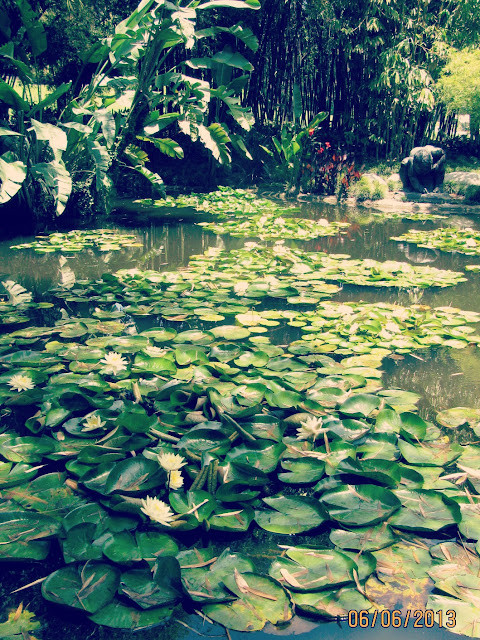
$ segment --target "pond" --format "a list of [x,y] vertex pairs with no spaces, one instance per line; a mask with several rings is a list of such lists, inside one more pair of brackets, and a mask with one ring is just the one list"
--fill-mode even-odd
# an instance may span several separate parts
[[[115,221],[108,223],[108,228],[132,236],[131,246],[109,248],[106,244],[98,250],[98,247],[89,246],[78,252],[56,252],[36,253],[33,249],[12,249],[11,246],[34,241],[34,238],[15,238],[15,240],[0,242],[0,282],[15,281],[33,295],[36,302],[42,301],[51,304],[39,309],[38,306],[25,312],[31,321],[22,324],[21,320],[18,323],[13,309],[12,318],[3,325],[3,337],[10,331],[21,331],[22,327],[51,327],[58,321],[65,323],[64,333],[50,340],[46,333],[37,335],[13,334],[20,350],[30,350],[30,354],[42,344],[49,344],[49,355],[53,355],[51,369],[47,375],[39,371],[33,356],[23,364],[19,361],[19,375],[32,375],[36,386],[45,385],[48,376],[64,375],[62,365],[58,364],[59,358],[66,357],[70,363],[70,371],[83,376],[83,384],[90,373],[99,371],[98,361],[82,356],[86,347],[73,347],[77,339],[84,340],[86,334],[75,320],[76,317],[94,319],[108,323],[124,323],[122,330],[112,334],[118,337],[111,339],[107,328],[103,333],[95,334],[91,325],[88,334],[94,337],[88,340],[89,347],[100,354],[94,358],[105,356],[105,348],[118,350],[123,356],[115,378],[115,369],[110,371],[109,393],[125,402],[132,412],[136,410],[127,392],[137,393],[135,402],[148,408],[147,414],[151,415],[154,404],[152,398],[156,398],[156,414],[160,409],[173,420],[172,413],[167,409],[165,392],[163,396],[157,394],[158,386],[154,390],[153,397],[148,389],[150,379],[169,381],[168,365],[158,361],[166,359],[164,345],[160,339],[155,344],[161,344],[162,350],[156,346],[139,353],[134,341],[137,334],[158,338],[162,330],[165,334],[174,329],[172,336],[176,335],[175,367],[181,383],[188,380],[188,373],[178,373],[183,371],[180,365],[201,366],[209,361],[200,352],[208,342],[205,337],[214,332],[216,327],[225,324],[247,329],[245,336],[250,336],[250,346],[260,350],[261,356],[253,356],[254,351],[238,351],[235,362],[247,369],[252,364],[269,379],[264,366],[269,359],[278,361],[278,368],[272,371],[284,371],[286,358],[299,361],[304,355],[310,365],[319,363],[329,371],[333,382],[328,382],[331,390],[334,381],[343,375],[351,384],[338,390],[338,402],[325,394],[326,386],[313,393],[308,401],[314,415],[329,414],[328,407],[337,408],[341,415],[348,418],[342,422],[349,423],[348,428],[359,428],[372,410],[348,410],[347,404],[353,396],[349,392],[358,387],[362,393],[358,397],[372,397],[382,386],[385,390],[401,390],[413,393],[400,396],[396,399],[395,393],[385,391],[384,396],[388,401],[385,410],[389,411],[392,404],[396,412],[409,411],[408,415],[419,414],[423,420],[420,423],[402,423],[401,432],[406,443],[404,446],[413,448],[417,442],[421,446],[426,446],[419,441],[426,437],[427,449],[435,439],[432,422],[439,413],[454,407],[468,407],[479,410],[478,399],[480,394],[480,352],[475,340],[466,338],[467,335],[474,335],[472,330],[470,334],[464,327],[480,318],[470,317],[454,318],[448,308],[458,308],[464,311],[480,313],[480,275],[473,271],[464,272],[466,265],[480,265],[480,256],[465,255],[460,253],[447,253],[439,250],[416,247],[415,244],[390,240],[400,236],[412,228],[429,232],[442,227],[453,227],[459,230],[468,228],[479,229],[476,219],[450,214],[448,217],[438,220],[419,220],[388,219],[373,215],[369,210],[325,205],[316,203],[302,203],[298,212],[285,212],[285,217],[290,215],[319,221],[326,219],[331,223],[343,223],[332,235],[307,240],[286,239],[284,244],[275,245],[275,239],[268,238],[254,246],[249,245],[246,250],[256,252],[259,260],[265,260],[265,247],[267,252],[274,247],[280,260],[289,251],[309,252],[309,266],[292,271],[298,279],[293,281],[287,270],[275,272],[265,287],[261,275],[257,275],[258,280],[249,280],[245,269],[246,252],[242,250],[246,243],[256,239],[222,234],[222,236],[198,225],[191,219],[185,222],[169,222],[167,225],[161,218],[142,214],[140,217],[118,215]],[[257,524],[250,521],[249,536],[234,526],[213,526],[211,532],[207,526],[199,534],[191,525],[192,516],[187,513],[190,508],[197,517],[200,510],[195,504],[178,499],[178,508],[172,506],[177,513],[187,516],[187,525],[182,525],[176,532],[179,545],[202,547],[210,544],[217,557],[228,546],[233,554],[240,553],[251,559],[259,571],[267,573],[270,563],[278,556],[278,545],[316,545],[317,547],[333,547],[328,537],[329,529],[311,526],[299,527],[296,535],[284,533],[280,525],[272,523],[258,526],[262,518],[272,518],[271,510],[262,510],[266,516],[257,516]],[[61,606],[44,601],[40,595],[40,582],[25,590],[19,600],[19,594],[11,594],[11,591],[31,582],[37,581],[65,565],[59,547],[52,545],[47,565],[39,556],[32,558],[38,561],[28,564],[5,563],[2,580],[2,620],[6,619],[6,609],[17,606],[23,598],[24,606],[35,613],[44,625],[39,633],[44,640],[63,637],[68,634],[75,640],[80,638],[126,638],[129,632],[97,626],[87,620],[78,609],[64,610]],[[312,640],[321,634],[330,640],[336,640],[345,634],[352,638],[368,633],[369,636],[382,637],[386,633],[399,635],[411,632],[412,624],[393,629],[391,620],[386,620],[383,629],[378,621],[373,629],[359,627],[358,619],[340,622],[323,622],[313,616],[294,616],[292,622],[282,628],[268,623],[263,630],[250,633],[249,636],[231,629],[228,633],[232,640],[243,640],[245,637],[253,640],[267,640],[272,635],[300,636],[302,640]],[[391,286],[371,286],[375,276],[380,281],[382,278],[375,264],[366,264],[367,270],[359,263],[344,263],[342,273],[347,273],[346,277],[338,278],[341,260],[403,261],[415,267],[432,267],[461,273],[456,276],[423,272],[421,278],[444,278],[444,287],[414,286],[416,274],[405,274],[413,284],[399,289]],[[197,594],[197,605],[195,600],[184,611],[176,609],[173,620],[160,627],[140,631],[141,638],[179,639],[191,640],[199,636],[225,637],[225,627],[213,624],[195,614],[195,609],[203,607],[204,600]],[[227,422],[233,425],[229,433],[232,441],[240,433],[247,446],[254,442],[263,427],[258,421],[248,422],[248,408],[253,405],[248,400],[248,391],[255,396],[265,379],[252,379],[254,381],[243,387],[244,400],[235,395],[235,412],[231,404],[222,405],[222,396],[231,393],[231,388],[216,386],[217,399],[211,388],[208,396],[214,407],[220,408],[216,415],[216,420],[224,412],[237,418],[232,419],[227,416]],[[20,395],[25,397],[25,402],[8,402],[13,390],[6,387],[9,379],[4,372],[0,375],[0,389],[4,384],[0,399],[6,403],[2,415],[0,446],[14,447],[13,441],[9,440],[7,421],[11,417],[14,420],[29,418],[32,432],[19,431],[24,436],[44,433],[40,427],[34,427],[33,411],[28,411],[28,407],[37,407],[42,415],[48,416],[48,408],[41,404],[41,399],[27,386],[24,390],[18,389]],[[276,416],[287,421],[295,415],[295,402],[281,393],[297,394],[300,389],[309,389],[312,385],[309,380],[311,369],[299,367],[289,372],[290,377],[283,377],[289,384],[286,392],[277,389],[274,392],[262,390],[259,401],[265,403],[265,397],[271,407],[277,408],[272,413],[272,422],[266,424],[275,425]],[[413,304],[417,314],[414,329],[425,340],[423,349],[412,348],[410,342],[413,329],[397,335],[398,328],[391,328],[398,319],[398,306],[393,307],[397,316],[390,319],[387,332],[380,336],[380,329],[372,329],[372,323],[378,322],[372,315],[382,308],[384,315],[393,312],[378,305],[400,305],[406,308]],[[224,273],[228,281],[237,273],[239,283],[231,294],[240,301],[230,302],[229,298],[219,298],[211,304],[204,291],[198,291],[197,302],[186,304],[197,280],[188,280],[188,268],[193,266],[196,274],[207,279],[210,273],[212,276],[210,286],[214,293],[217,287],[222,288],[219,273]],[[167,277],[167,285],[170,292],[171,307],[165,307],[165,301],[158,296],[156,304],[161,306],[163,316],[156,313],[160,307],[151,310],[145,301],[152,292],[158,293],[165,281],[159,276],[147,282],[132,271],[129,274],[125,270],[155,271],[160,273],[175,272],[183,275],[181,283],[178,279]],[[67,442],[74,442],[74,438],[84,438],[78,415],[85,414],[85,407],[73,403],[73,409],[65,410],[63,418],[55,418],[50,414],[50,432],[59,429],[54,433],[57,438],[63,421],[67,420]],[[302,601],[302,590],[296,579],[290,572],[294,561],[303,569],[306,565],[301,563],[300,548],[297,548],[297,557],[283,560],[284,566],[277,570],[277,585],[280,578],[284,585],[300,591],[296,606],[308,611],[307,600]],[[455,442],[457,439],[462,445],[476,441],[477,431],[472,432],[470,426],[475,427],[480,417],[473,418],[460,423],[458,430],[446,429],[437,433],[437,439],[446,433]],[[452,528],[423,529],[419,535],[429,541],[425,549],[435,544],[452,544]],[[305,485],[303,480],[285,480],[285,496],[310,496],[313,483],[323,476],[323,472]],[[232,505],[231,513],[242,514],[242,509],[252,497],[247,497],[249,480],[235,479],[243,492],[240,494],[248,501],[243,503],[241,498],[233,498],[223,491],[225,505]],[[29,494],[20,501],[17,494],[11,492],[2,496],[7,502],[0,510],[5,512],[21,509],[24,505],[28,510],[37,508],[30,502],[32,496]],[[90,474],[95,456],[100,454],[100,449],[92,450],[89,457],[86,453],[77,466],[68,467],[79,482],[90,476],[84,474],[87,467]],[[61,535],[65,561],[77,560],[97,561],[101,555],[89,555],[87,549],[76,555],[72,539],[68,544],[70,545],[66,551],[65,533]],[[139,372],[148,379],[139,378],[136,388],[128,386],[128,376],[121,371],[125,358],[128,360],[135,354],[136,367],[131,370]],[[91,420],[98,420],[97,426],[114,419],[100,402],[96,406],[89,398]],[[441,629],[435,624],[431,629],[426,617],[414,633],[445,638],[452,637],[446,629]],[[11,363],[12,343],[5,339],[0,343],[0,358],[11,376]],[[306,457],[313,463],[308,467],[299,467],[299,471],[295,471],[298,455],[281,466],[292,474],[313,472],[315,457]],[[234,372],[231,357],[219,358],[218,370],[222,374],[223,380],[230,380]],[[418,528],[403,525],[397,518],[399,537],[410,544],[416,544],[413,532]],[[129,294],[120,299],[115,283],[103,274],[113,274],[123,269],[122,285]],[[391,486],[381,477],[381,465],[374,470],[373,485],[364,485],[360,480],[358,487],[381,487],[381,491],[386,492],[385,486]],[[341,435],[339,441],[334,434],[332,446],[343,442],[342,438],[365,447],[374,446],[363,437]],[[258,485],[266,484],[262,480],[277,466],[278,456],[272,467],[256,465],[260,475],[250,481]],[[62,472],[61,455],[50,451],[49,471]],[[24,457],[7,456],[7,461],[37,464],[42,458],[34,455]],[[302,440],[299,435],[298,445],[304,452],[312,451],[317,444],[315,437]],[[145,430],[126,423],[121,425],[128,428],[138,441],[145,437]],[[214,334],[231,344],[239,338],[232,331]],[[343,358],[356,359],[348,370],[335,369],[337,361],[344,362]],[[113,448],[107,449],[104,465],[119,459]],[[463,465],[477,468],[477,459],[470,450]],[[433,318],[428,315],[427,307],[447,309],[443,315]],[[227,587],[233,592],[237,588],[240,590],[237,594],[241,598],[243,592],[241,578]],[[104,497],[99,501],[105,507],[113,508],[112,498],[105,499],[107,492],[99,492]],[[318,256],[336,254],[333,262],[320,264]],[[414,609],[418,601],[413,596],[410,607],[404,602],[398,605],[399,609]],[[422,469],[422,462],[412,457],[413,474]],[[51,588],[49,600],[64,604],[71,604],[61,598],[55,600],[54,585]],[[426,338],[422,328],[435,325],[435,339],[432,339],[429,331]],[[264,592],[267,578],[261,580],[255,589],[266,597]],[[312,277],[313,269],[323,269],[322,282]],[[227,508],[213,517],[218,524],[222,516],[231,517]],[[442,592],[461,598],[453,587],[443,587]],[[196,407],[190,407],[190,413],[198,414],[202,407],[200,395]],[[207,566],[215,561],[203,555],[198,565]],[[326,312],[320,319],[313,312],[317,304]],[[95,491],[100,486],[98,478],[92,480],[88,488]],[[294,433],[304,422],[292,422],[289,433]],[[435,487],[432,475],[428,483],[416,485],[418,489],[421,485],[429,489]],[[445,504],[450,505],[456,496],[456,484]],[[469,479],[472,492],[477,492],[478,479]],[[145,444],[138,445],[133,437],[133,457],[128,460],[135,460],[135,447],[139,447],[141,452]],[[162,431],[167,437],[162,440],[162,433],[158,436],[169,450],[168,430]],[[353,559],[355,545],[342,547]],[[325,438],[326,455],[329,454],[329,440],[322,431],[322,445]],[[353,274],[358,277],[364,284],[349,284]],[[223,621],[222,615],[212,610],[211,618]],[[158,452],[154,449],[151,455],[147,451],[146,459],[150,462]],[[285,521],[293,517],[287,508],[282,517]],[[96,445],[108,438],[104,430],[100,441],[97,434]],[[209,507],[207,491],[198,491],[198,496],[206,495],[206,507]],[[75,526],[85,527],[87,521],[82,517]],[[183,566],[191,564],[191,558],[184,555]],[[308,351],[301,346],[315,344],[316,349]],[[330,493],[333,494],[341,485],[331,484]],[[373,527],[382,520],[364,520]],[[113,562],[118,561],[114,551],[107,556]],[[114,536],[112,545],[121,547],[122,543]],[[324,345],[318,342],[322,336],[330,336]],[[358,473],[352,468],[345,467],[345,474]],[[216,430],[213,413],[208,424]],[[288,345],[297,345],[284,358]],[[278,482],[268,496],[277,494]],[[428,464],[424,469],[445,469]],[[344,303],[344,306],[332,308],[331,303]],[[270,595],[270,602],[280,598],[275,591],[275,596]],[[381,374],[372,373],[381,363]],[[267,498],[273,507],[278,498]],[[148,417],[138,414],[139,424]],[[75,355],[75,348],[79,356],[68,354],[69,345]],[[470,542],[469,553],[474,554],[474,545]],[[204,263],[200,257],[207,252],[208,258]],[[379,407],[377,402],[372,415],[377,415]],[[352,320],[347,320],[350,313],[358,314]],[[102,285],[91,285],[103,277]],[[349,519],[342,521],[348,531]],[[176,386],[171,393],[182,393]],[[477,637],[478,633],[469,633],[466,627],[465,633]],[[348,581],[337,579],[338,586]],[[385,600],[387,609],[395,608]],[[284,440],[292,447],[292,438]],[[89,545],[97,544],[91,536]],[[127,508],[125,518],[132,517]],[[381,458],[379,454],[370,456],[373,459]],[[117,481],[119,487],[123,480],[120,476]],[[48,488],[48,491],[56,491],[59,487]],[[124,493],[131,496],[135,496],[130,490]],[[14,510],[11,501],[18,501]],[[341,330],[348,333],[339,338]],[[447,422],[453,418],[445,413]],[[365,336],[375,336],[374,342]],[[458,511],[456,503],[450,508]],[[201,218],[210,222],[215,218]],[[123,349],[117,349],[118,344],[123,344]],[[237,458],[245,463],[248,458]],[[81,501],[74,504],[77,507],[83,504]],[[168,589],[175,590],[176,587],[168,585]],[[204,449],[201,456],[209,455]],[[396,459],[385,455],[386,460]],[[458,498],[459,504],[463,504],[463,499]],[[430,429],[430,437],[424,429]],[[329,487],[325,485],[326,493],[329,493]],[[369,600],[363,600],[365,608]],[[190,449],[181,450],[182,455]],[[477,540],[473,534],[468,538]],[[449,466],[454,458],[444,465]],[[293,258],[290,266],[296,264]],[[169,533],[164,527],[162,533]],[[308,530],[315,530],[310,536]],[[446,559],[452,552],[446,552]],[[360,303],[370,304],[370,308]],[[356,347],[352,351],[348,345]],[[117,415],[115,425],[120,420]],[[64,433],[59,440],[66,438]],[[386,406],[381,404],[380,411]],[[202,378],[196,380],[199,385]],[[418,434],[424,428],[423,435]],[[454,467],[448,469],[451,474]],[[268,252],[269,260],[273,257]],[[184,282],[191,282],[187,287]],[[194,338],[194,331],[199,335]],[[145,498],[145,491],[140,495]],[[191,579],[196,583],[192,573]],[[237,304],[238,308],[230,309]],[[238,474],[243,467],[239,466]],[[379,504],[385,506],[380,499]]]

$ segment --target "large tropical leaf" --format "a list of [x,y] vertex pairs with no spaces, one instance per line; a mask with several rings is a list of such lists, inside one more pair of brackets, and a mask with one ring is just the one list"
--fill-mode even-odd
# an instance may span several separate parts
[[250,49],[255,52],[258,48],[258,39],[249,27],[244,27],[239,23],[229,28],[227,27],[211,27],[197,31],[195,35],[197,39],[214,36],[222,32],[230,33],[240,40]]
[[145,136],[137,136],[137,139],[148,142],[152,143],[158,149],[167,156],[177,158],[183,158],[184,154],[182,149],[177,142],[169,138],[162,139]]
[[214,123],[207,128],[203,125],[198,125],[198,133],[201,140],[205,146],[220,163],[221,164],[228,164],[232,160],[228,149],[226,145],[231,140],[222,125],[218,123]]
[[23,111],[28,112],[30,107],[28,103],[15,91],[15,89],[8,84],[2,79],[0,79],[0,102],[2,102],[13,108],[17,111]]
[[47,47],[47,42],[46,33],[42,23],[37,15],[33,10],[28,1],[29,0],[15,0],[15,4],[19,10],[22,22],[25,28],[32,52],[35,57],[46,51]]
[[53,161],[49,163],[38,163],[32,167],[32,172],[42,177],[54,196],[56,215],[61,215],[64,211],[72,190],[72,179],[62,160],[58,161]]
[[61,156],[61,152],[66,150],[67,146],[67,135],[60,127],[47,123],[43,123],[32,118],[31,119],[32,128],[35,132],[37,140],[47,141],[54,153],[56,159],[59,160]]
[[15,57],[14,54],[14,45],[11,41],[0,47],[0,57],[7,61],[5,64],[16,69],[19,77],[24,83],[33,82],[34,80],[31,67]]
[[99,191],[105,183],[106,173],[110,165],[110,157],[106,147],[102,146],[97,140],[87,140],[87,146],[95,165],[96,179],[96,186]]
[[32,117],[36,113],[55,103],[61,96],[68,92],[70,88],[72,83],[68,82],[69,83],[63,83],[52,92],[47,95],[44,99],[39,102],[32,108],[28,114],[29,117]]
[[26,176],[27,170],[26,165],[20,161],[9,162],[4,159],[5,155],[0,158],[0,179],[1,183],[0,192],[0,204],[3,204],[9,201],[19,191]]

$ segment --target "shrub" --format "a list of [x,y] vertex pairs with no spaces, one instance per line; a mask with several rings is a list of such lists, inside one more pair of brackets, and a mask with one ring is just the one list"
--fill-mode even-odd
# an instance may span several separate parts
[[391,178],[387,180],[387,186],[389,191],[395,191],[401,188],[402,184],[401,181],[393,178]]
[[465,191],[465,195],[464,202],[467,204],[480,204],[480,185],[468,185]]
[[387,187],[383,183],[365,176],[362,176],[354,187],[354,195],[358,203],[359,202],[363,202],[367,200],[376,200],[383,199],[387,193]]

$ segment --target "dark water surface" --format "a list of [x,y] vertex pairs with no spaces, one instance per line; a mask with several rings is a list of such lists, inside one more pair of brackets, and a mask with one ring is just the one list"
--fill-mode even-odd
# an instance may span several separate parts
[[[289,245],[309,251],[323,251],[379,260],[395,260],[461,271],[468,264],[480,264],[480,258],[421,249],[411,245],[403,245],[389,239],[411,228],[433,229],[439,226],[480,228],[476,218],[456,215],[435,222],[391,221],[372,218],[367,211],[317,204],[304,204],[300,215],[308,217],[348,220],[352,223],[347,235],[302,242],[287,241]],[[214,246],[229,250],[243,246],[246,239],[215,235],[190,222],[166,224],[146,219],[143,224],[124,221],[109,223],[110,227],[135,233],[144,246],[103,253],[89,249],[68,257],[68,265],[74,272],[77,280],[97,278],[104,273],[126,268],[173,270],[187,266],[190,256],[200,254]],[[438,411],[457,406],[480,407],[480,348],[472,346],[461,350],[438,348],[406,356],[401,360],[385,359],[383,383],[386,388],[399,388],[417,392],[424,397],[419,409],[424,417],[431,418]],[[247,635],[230,631],[231,640],[273,640],[273,634],[286,637],[298,637],[302,640],[340,640],[344,637],[353,640],[372,638],[376,640],[403,638],[413,635],[420,640],[426,637],[439,639],[455,637],[443,628],[414,628],[411,622],[406,629],[382,628],[378,621],[375,628],[349,628],[348,622],[321,624],[316,620],[295,617],[293,623],[281,631],[273,627]],[[395,302],[406,305],[419,302],[432,306],[451,306],[480,313],[480,274],[467,272],[468,282],[443,289],[400,291],[396,289],[361,287],[346,285],[332,300],[339,301]],[[0,280],[12,279],[33,292],[37,300],[59,282],[60,254],[36,254],[31,250],[13,251],[9,246],[34,239],[23,237],[0,242]],[[24,606],[37,614],[44,624],[40,636],[45,640],[87,640],[121,640],[132,637],[130,633],[94,626],[70,611],[65,612],[42,600],[38,586],[23,591]],[[225,629],[205,622],[198,616],[184,613],[181,620],[173,620],[167,626],[135,633],[141,640],[192,640],[196,638],[226,638]],[[0,620],[4,620],[6,608],[19,605],[19,596],[9,594],[13,589],[47,575],[57,567],[53,558],[48,567],[40,566],[3,564],[1,569],[0,604]],[[285,536],[272,536],[262,532],[242,545],[242,552],[253,555],[257,561],[268,555],[268,546],[289,542]],[[285,342],[298,337],[289,327],[271,338],[276,342]],[[232,540],[231,547],[240,550],[239,542]]]

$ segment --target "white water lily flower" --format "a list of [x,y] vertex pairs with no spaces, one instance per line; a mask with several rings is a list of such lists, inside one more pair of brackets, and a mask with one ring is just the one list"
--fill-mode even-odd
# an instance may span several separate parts
[[315,440],[317,436],[321,434],[324,430],[322,427],[323,422],[323,418],[316,418],[313,416],[311,416],[301,423],[300,429],[297,429],[297,439],[304,440]]
[[21,374],[15,374],[7,383],[14,391],[21,392],[27,390],[33,389],[35,387],[35,383],[33,381],[29,376]]
[[162,468],[168,472],[178,470],[186,464],[185,458],[178,454],[167,452],[168,453],[158,454],[158,461]]
[[465,242],[465,245],[468,247],[476,247],[477,245],[477,243],[475,239],[471,238],[467,238]]
[[285,222],[286,222],[284,218],[282,217],[280,217],[275,219],[275,223],[280,226],[285,226]]
[[184,480],[183,475],[182,477],[181,471],[177,470],[172,470],[169,475],[169,488],[173,490],[177,490],[181,488],[183,486]]
[[268,220],[268,216],[264,216],[266,215],[262,216],[261,216],[258,221],[258,226],[264,226]]
[[110,371],[114,374],[116,374],[123,370],[127,369],[128,363],[126,359],[122,357],[118,352],[113,351],[105,355],[105,356],[100,362],[106,365],[106,371]]
[[142,499],[141,503],[142,503],[141,511],[151,519],[165,526],[171,526],[171,522],[176,518],[169,505],[155,497],[146,496],[146,499]]
[[259,247],[259,244],[255,242],[246,242],[243,248],[249,250]]
[[100,428],[105,425],[105,421],[102,421],[99,415],[90,414],[86,419],[83,425],[82,431],[85,432],[94,430]]
[[248,288],[250,283],[246,281],[240,281],[234,284],[234,290],[237,295],[244,295],[246,292]]

